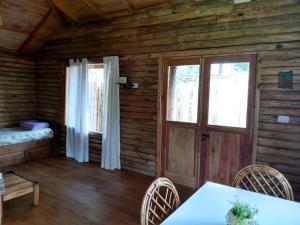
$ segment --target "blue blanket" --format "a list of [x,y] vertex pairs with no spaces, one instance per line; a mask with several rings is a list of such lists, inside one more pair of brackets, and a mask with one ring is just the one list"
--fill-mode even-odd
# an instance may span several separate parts
[[19,127],[14,127],[16,128],[0,128],[0,146],[19,143],[28,142],[36,140],[48,139],[53,137],[53,133],[52,129],[48,128],[45,128],[37,130],[25,130]]

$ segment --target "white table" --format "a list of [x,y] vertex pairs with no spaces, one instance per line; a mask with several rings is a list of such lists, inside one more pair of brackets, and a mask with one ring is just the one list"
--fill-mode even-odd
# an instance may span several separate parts
[[300,225],[300,203],[290,201],[261,194],[247,191],[211,182],[207,182],[182,205],[160,225],[226,225],[226,221],[225,217],[228,211],[232,206],[230,201],[234,201],[237,197],[240,201],[245,202],[258,209],[258,213],[255,217],[260,225]]

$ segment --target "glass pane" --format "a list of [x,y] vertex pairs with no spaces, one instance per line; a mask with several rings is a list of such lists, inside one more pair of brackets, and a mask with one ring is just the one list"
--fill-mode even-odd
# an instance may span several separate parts
[[89,131],[98,132],[102,132],[102,128],[103,106],[103,94],[104,76],[103,65],[101,64],[89,64],[88,73],[88,82],[89,96],[88,113],[89,127]]
[[175,121],[197,123],[198,105],[199,78],[200,65],[181,65],[179,66],[169,66],[168,71],[168,85],[167,108],[167,120],[171,121]]
[[210,73],[209,105],[208,124],[211,125],[226,126],[233,127],[246,128],[247,115],[248,93],[248,87],[250,64],[249,62],[240,62],[238,63],[219,63],[211,64]]

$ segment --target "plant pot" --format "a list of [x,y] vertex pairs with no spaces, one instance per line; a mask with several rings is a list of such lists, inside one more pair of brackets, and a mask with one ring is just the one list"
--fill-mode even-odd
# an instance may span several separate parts
[[255,225],[257,224],[255,220],[253,218],[249,219],[245,219],[241,221],[233,214],[231,210],[227,213],[226,219],[227,217],[227,225]]

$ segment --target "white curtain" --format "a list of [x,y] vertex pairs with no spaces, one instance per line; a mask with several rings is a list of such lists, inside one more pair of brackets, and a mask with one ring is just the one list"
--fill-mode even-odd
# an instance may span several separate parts
[[79,61],[70,60],[70,66],[68,79],[67,100],[67,138],[66,143],[67,157],[75,158],[79,162],[89,162],[88,129],[88,111],[87,113],[88,105],[88,62],[86,58]]
[[101,167],[110,170],[117,169],[121,169],[120,160],[120,118],[119,95],[119,87],[118,83],[119,75],[119,59],[116,55],[111,57],[103,57],[104,65],[104,83],[103,106],[103,121],[102,144],[102,148]]

